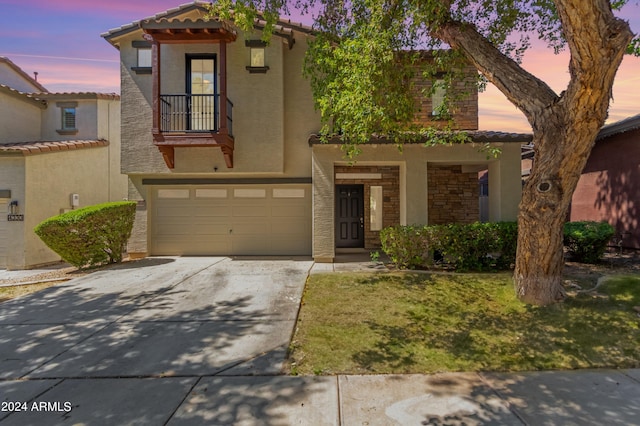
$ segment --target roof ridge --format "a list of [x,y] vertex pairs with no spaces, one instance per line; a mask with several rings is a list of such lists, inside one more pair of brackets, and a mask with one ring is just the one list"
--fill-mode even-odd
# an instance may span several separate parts
[[0,62],[4,62],[11,68],[18,73],[21,77],[26,79],[30,83],[43,92],[49,92],[45,87],[32,77],[16,64],[7,57],[5,56],[0,56]]

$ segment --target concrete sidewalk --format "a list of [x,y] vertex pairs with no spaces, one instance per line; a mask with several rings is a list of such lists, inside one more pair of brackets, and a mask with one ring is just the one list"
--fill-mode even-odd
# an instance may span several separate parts
[[99,272],[0,305],[0,425],[250,425],[481,425],[640,425],[640,370],[587,370],[510,374],[488,373],[459,373],[424,375],[393,375],[298,377],[279,375],[295,322],[307,275],[313,273],[380,269],[363,255],[350,255],[331,265],[314,263],[307,259],[153,258]]
[[514,374],[458,374],[297,377],[285,376],[214,376],[74,378],[0,382],[4,417],[17,407],[8,404],[25,402],[20,411],[2,419],[1,425],[165,425],[403,425],[640,425],[640,370],[600,371],[545,372]]

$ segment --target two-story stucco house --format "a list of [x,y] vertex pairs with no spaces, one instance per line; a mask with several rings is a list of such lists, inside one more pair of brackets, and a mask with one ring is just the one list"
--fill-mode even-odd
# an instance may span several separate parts
[[[309,83],[302,75],[303,59],[313,31],[307,26],[281,20],[269,46],[261,42],[261,22],[256,22],[254,33],[245,34],[230,22],[204,19],[206,11],[202,2],[186,4],[111,30],[101,35],[120,51],[122,91],[122,169],[130,179],[129,198],[139,201],[138,217],[129,247],[130,253],[144,255],[312,255],[316,261],[331,262],[339,249],[378,248],[380,228],[394,224],[467,222],[479,220],[477,171],[489,169],[491,191],[490,220],[515,220],[521,194],[520,173],[520,144],[529,140],[529,136],[478,131],[477,92],[462,104],[454,116],[460,129],[469,130],[473,141],[500,145],[503,154],[491,159],[475,145],[425,147],[424,142],[406,145],[402,152],[380,138],[363,147],[354,167],[345,160],[339,143],[321,143],[314,134],[322,127],[315,108]],[[425,121],[431,120],[431,99],[424,99]]]
[[7,58],[0,57],[0,268],[23,269],[61,260],[59,256],[49,249],[33,232],[33,228],[44,219],[59,214],[65,210],[108,201],[121,200],[127,196],[127,178],[120,173],[120,95],[93,93],[51,93]]

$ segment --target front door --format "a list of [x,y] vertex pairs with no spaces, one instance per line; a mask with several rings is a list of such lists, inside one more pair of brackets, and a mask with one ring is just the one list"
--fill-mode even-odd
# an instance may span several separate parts
[[187,86],[189,118],[188,122],[189,126],[189,130],[198,131],[204,131],[217,130],[215,101],[216,79],[216,67],[214,55],[187,55]]
[[336,185],[336,248],[360,248],[364,247],[364,185]]

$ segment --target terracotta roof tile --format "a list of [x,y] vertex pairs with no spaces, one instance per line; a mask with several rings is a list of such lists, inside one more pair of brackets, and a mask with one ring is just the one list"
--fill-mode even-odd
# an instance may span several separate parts
[[[198,1],[194,1],[190,3],[186,3],[174,8],[169,9],[151,16],[138,20],[132,22],[110,30],[100,35],[108,41],[114,38],[139,29],[143,21],[152,21],[169,20],[187,12],[194,10],[198,10],[205,11],[210,2]],[[314,31],[312,27],[286,19],[280,18],[276,24],[275,33],[277,35],[292,36],[292,30],[310,34]],[[258,28],[263,27],[265,23],[264,19],[257,18],[254,25]],[[116,45],[118,42],[112,44]]]
[[[476,130],[474,131],[466,131],[472,142],[485,143],[493,142],[494,143],[530,143],[533,139],[532,134],[526,133],[515,133],[495,131],[486,131]],[[370,139],[370,143],[375,144],[394,144],[397,142],[382,136],[375,136]],[[314,134],[310,136],[308,141],[310,145],[321,144],[323,143],[319,135]],[[330,144],[339,144],[343,143],[342,138],[338,137],[333,137],[327,142]],[[417,143],[421,144],[426,142],[425,138],[416,138],[415,140],[405,143]]]
[[104,139],[100,139],[96,140],[85,140],[63,141],[41,141],[0,144],[0,155],[5,154],[16,154],[29,155],[45,153],[99,147],[108,146],[109,142]]

